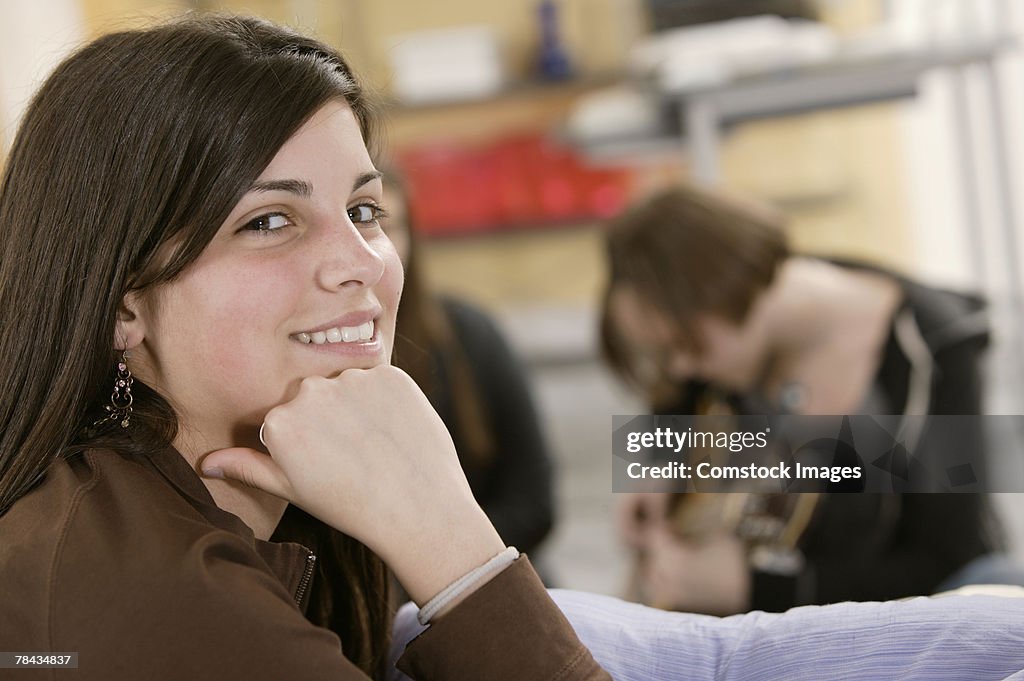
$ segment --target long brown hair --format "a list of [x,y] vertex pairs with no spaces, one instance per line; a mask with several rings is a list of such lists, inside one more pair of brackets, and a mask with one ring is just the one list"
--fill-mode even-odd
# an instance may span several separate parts
[[694,321],[700,315],[712,314],[739,325],[745,320],[757,296],[768,288],[789,252],[782,217],[764,207],[691,186],[677,186],[660,192],[631,208],[608,225],[606,247],[609,275],[604,297],[601,325],[602,352],[610,365],[631,383],[646,391],[653,404],[672,399],[673,381],[663,376],[652,382],[640,367],[620,329],[615,328],[610,311],[611,294],[617,286],[627,285],[674,322],[677,343],[698,354],[704,349]]
[[[130,453],[171,445],[177,429],[176,413],[164,398],[137,380],[131,428],[87,429],[100,416],[113,379],[115,322],[119,305],[129,290],[144,294],[178,276],[199,256],[235,205],[289,137],[324,103],[341,98],[350,105],[367,141],[372,140],[374,116],[364,91],[339,53],[317,41],[258,19],[206,15],[187,18],[150,29],[109,34],[91,43],[62,63],[35,96],[16,135],[0,186],[0,233],[4,242],[0,264],[0,514],[42,479],[53,460],[98,445]],[[305,529],[328,544],[318,581],[309,617],[334,629],[345,642],[345,653],[368,674],[383,674],[390,624],[386,601],[387,568],[367,548],[309,517]]]

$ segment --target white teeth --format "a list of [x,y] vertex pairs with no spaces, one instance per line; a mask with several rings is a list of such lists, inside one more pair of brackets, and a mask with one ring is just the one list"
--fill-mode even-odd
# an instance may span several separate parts
[[313,343],[319,345],[326,343],[351,342],[370,340],[374,334],[374,324],[372,320],[355,327],[333,327],[325,331],[309,332],[301,332],[295,335],[296,339],[305,344]]

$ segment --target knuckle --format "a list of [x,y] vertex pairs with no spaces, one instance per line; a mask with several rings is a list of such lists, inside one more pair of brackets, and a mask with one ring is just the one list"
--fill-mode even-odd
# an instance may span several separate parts
[[409,374],[397,367],[388,365],[386,377],[389,384],[397,388],[414,389],[418,389],[418,386]]
[[250,467],[246,466],[239,470],[239,481],[246,486],[253,488],[258,488],[256,480],[256,476],[254,472]]
[[274,433],[279,432],[284,427],[287,420],[287,414],[284,406],[276,406],[266,413],[264,417],[263,427],[265,437],[269,437]]
[[321,393],[329,384],[329,380],[319,375],[313,375],[303,379],[300,385],[300,392],[303,391],[311,392],[315,394]]
[[280,406],[275,406],[266,413],[264,417],[264,422],[267,428],[270,428],[277,425],[281,418],[282,410]]
[[[296,404],[300,405],[312,402],[316,403],[324,400],[326,395],[332,390],[332,381],[321,376],[310,376],[303,379],[300,384],[298,392],[295,399],[287,404]],[[301,412],[302,406],[296,406],[297,410],[298,408]]]

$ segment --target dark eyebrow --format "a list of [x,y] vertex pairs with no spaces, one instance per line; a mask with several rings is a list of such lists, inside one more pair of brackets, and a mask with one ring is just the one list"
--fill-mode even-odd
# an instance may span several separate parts
[[374,171],[363,173],[359,175],[353,185],[352,191],[354,192],[364,185],[383,176],[382,172],[374,170]]
[[249,188],[248,192],[261,192],[282,191],[296,194],[302,197],[307,198],[311,196],[313,191],[313,187],[310,183],[299,180],[276,180],[262,181],[256,180]]
[[[256,181],[249,187],[248,192],[260,192],[283,191],[295,194],[305,198],[311,197],[314,189],[310,183],[300,180],[289,179],[285,180]],[[353,192],[366,184],[383,176],[382,172],[376,170],[363,173],[356,178],[352,188]]]

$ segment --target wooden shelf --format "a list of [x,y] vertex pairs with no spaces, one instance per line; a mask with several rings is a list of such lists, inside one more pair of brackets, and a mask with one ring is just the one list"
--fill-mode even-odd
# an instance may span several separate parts
[[408,106],[393,102],[386,110],[388,143],[396,149],[434,141],[453,140],[470,143],[492,139],[503,134],[527,130],[555,130],[569,113],[579,98],[617,81],[609,77],[551,83],[530,83],[511,87],[498,95],[486,99],[454,102],[423,106]]

